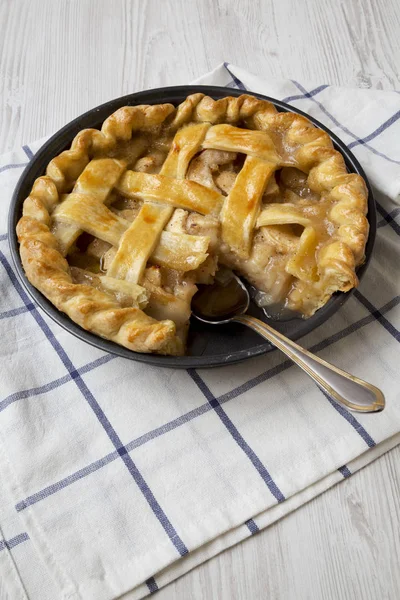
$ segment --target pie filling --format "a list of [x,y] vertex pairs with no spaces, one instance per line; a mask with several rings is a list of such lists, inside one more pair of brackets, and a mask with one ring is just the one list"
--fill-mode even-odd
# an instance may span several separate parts
[[[211,284],[220,268],[233,270],[257,289],[256,302],[276,315],[288,309],[308,318],[338,290],[346,291],[356,284],[355,268],[362,260],[367,233],[365,184],[358,175],[347,174],[342,157],[333,150],[330,139],[302,117],[290,115],[292,124],[299,120],[297,137],[282,126],[268,127],[268,119],[256,127],[255,118],[229,124],[188,117],[180,127],[178,112],[162,122],[126,135],[117,119],[113,123],[114,144],[109,142],[111,135],[104,123],[102,132],[92,133],[90,153],[75,149],[65,152],[50,163],[46,177],[39,178],[24,205],[24,214],[18,226],[22,260],[29,279],[62,310],[84,327],[137,351],[181,354],[184,350],[191,310],[191,300],[197,289],[196,284]],[[309,142],[308,156],[304,157],[304,120],[314,135]],[[158,107],[129,107],[133,109],[154,109]]]

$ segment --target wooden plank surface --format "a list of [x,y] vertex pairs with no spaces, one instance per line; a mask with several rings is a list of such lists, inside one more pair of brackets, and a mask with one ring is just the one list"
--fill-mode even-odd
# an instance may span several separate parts
[[[292,78],[303,81],[385,89],[400,88],[400,14],[398,0],[25,0],[0,0],[0,153],[54,132],[77,115],[107,100],[141,89],[189,82],[223,61],[231,62],[265,77]],[[263,532],[208,562],[158,593],[160,600],[257,599],[335,600],[339,599],[396,600],[400,597],[400,451],[398,447],[371,465]]]

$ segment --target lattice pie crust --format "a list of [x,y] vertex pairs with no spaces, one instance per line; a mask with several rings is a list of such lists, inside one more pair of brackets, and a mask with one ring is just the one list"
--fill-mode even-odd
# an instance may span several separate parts
[[330,137],[301,115],[278,112],[271,103],[246,95],[215,100],[201,94],[193,94],[177,107],[170,104],[123,107],[106,119],[100,130],[84,129],[73,139],[72,146],[48,163],[46,175],[38,178],[23,206],[23,215],[17,226],[22,261],[28,280],[62,311],[83,328],[135,351],[177,355],[183,354],[190,315],[191,298],[196,291],[196,283],[211,283],[220,264],[235,270],[262,292],[266,303],[279,303],[308,317],[325,304],[335,291],[347,291],[358,284],[355,269],[363,260],[368,233],[366,184],[358,174],[348,174],[342,155],[334,150]]

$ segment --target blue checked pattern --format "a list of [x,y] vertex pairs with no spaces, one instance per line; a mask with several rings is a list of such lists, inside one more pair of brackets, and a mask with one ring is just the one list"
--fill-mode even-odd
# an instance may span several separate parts
[[[313,102],[315,102],[325,116],[336,126],[349,136],[355,140],[348,145],[350,149],[358,144],[362,144],[375,154],[392,163],[400,165],[400,161],[392,159],[392,158],[380,152],[370,145],[367,142],[373,139],[383,132],[397,121],[399,113],[397,112],[388,119],[373,132],[364,138],[360,138],[337,120],[323,105],[323,104],[314,98],[315,94],[311,94],[307,96],[307,92],[301,84],[293,80],[294,85],[301,91],[303,92],[303,97],[313,97]],[[320,88],[318,91],[322,91]]]
[[0,552],[5,549],[11,550],[11,549],[24,542],[28,540],[29,538],[28,534],[25,532],[20,534],[19,534],[12,538],[8,540],[0,540]]
[[[367,416],[358,417],[337,404],[314,386],[298,397],[300,376],[290,362],[274,353],[245,367],[233,367],[226,370],[163,374],[151,369],[142,375],[144,367],[128,365],[121,359],[83,347],[78,355],[75,340],[47,320],[28,297],[14,273],[7,253],[7,233],[0,232],[0,277],[7,290],[7,302],[0,305],[0,324],[6,324],[4,334],[28,330],[46,356],[46,363],[55,367],[44,376],[39,369],[31,379],[17,378],[14,389],[7,389],[0,399],[0,423],[6,454],[19,440],[15,424],[28,413],[35,419],[35,406],[46,412],[61,399],[71,398],[74,416],[79,412],[94,437],[104,436],[104,451],[91,459],[85,430],[75,423],[75,437],[82,440],[84,451],[73,454],[74,461],[59,457],[59,471],[35,485],[20,472],[20,497],[14,497],[14,516],[24,515],[31,529],[10,531],[0,542],[0,552],[11,552],[18,569],[17,546],[26,547],[25,560],[35,551],[29,541],[37,533],[39,547],[43,536],[51,541],[53,529],[44,516],[50,511],[73,510],[66,499],[76,498],[90,520],[89,504],[84,500],[101,481],[106,493],[102,507],[111,506],[104,522],[112,528],[117,514],[142,535],[129,541],[125,553],[117,559],[99,552],[96,560],[107,562],[109,569],[118,574],[119,562],[137,554],[139,567],[147,551],[155,554],[141,575],[119,576],[125,586],[119,593],[135,586],[137,599],[154,591],[184,571],[171,566],[200,546],[199,563],[213,554],[208,545],[214,537],[221,536],[226,546],[256,533],[268,524],[268,509],[285,501],[322,477],[330,477],[328,486],[350,476],[358,467],[351,462],[368,449],[376,453],[382,441],[398,432],[399,404],[392,403],[389,417],[373,421]],[[311,335],[308,345],[313,352],[326,354],[338,347],[345,351],[343,340],[376,336],[382,349],[379,363],[386,373],[393,368],[387,348],[394,349],[400,338],[395,319],[400,299],[395,289],[385,284],[380,297],[374,286],[362,286],[323,333],[319,330]],[[279,95],[286,102],[311,102],[319,109],[319,117],[343,132],[356,152],[360,148],[392,165],[400,165],[400,159],[382,152],[371,144],[399,123],[400,111],[385,117],[365,134],[350,129],[319,100],[331,91],[328,85],[322,85],[308,90],[294,80],[284,85],[293,92]],[[398,243],[400,207],[390,206],[390,198],[379,202],[377,261],[379,266],[379,244]],[[300,431],[305,439],[304,452],[315,452],[313,437],[321,442],[321,457],[325,449],[322,442],[328,434],[336,453],[323,466],[306,463],[295,449],[303,444]],[[273,423],[279,421],[284,432],[283,405],[288,415],[297,415],[299,426],[289,434],[294,454],[284,445],[277,455],[276,444],[287,439],[274,430]],[[164,396],[149,428],[145,423],[150,408],[142,410],[141,396],[151,403],[147,383],[149,376]],[[102,392],[103,384],[116,371],[125,374],[130,383],[129,389],[118,388],[124,399],[116,410],[111,389]],[[215,82],[246,90],[237,68],[226,63],[215,76]],[[205,487],[208,478],[213,488],[207,511],[185,502],[194,487],[200,502],[212,491]],[[0,178],[13,172],[20,173],[26,164],[20,154],[19,159],[0,166]],[[199,524],[218,514],[220,505],[229,514],[226,521],[221,515],[203,530]],[[85,578],[86,568],[84,564],[81,574],[68,571],[66,579],[78,582]],[[325,433],[318,418],[321,412],[333,425],[333,430]],[[101,593],[84,597],[111,598],[114,592],[104,584]],[[141,511],[135,519],[136,509],[124,510],[131,494]],[[118,530],[123,545],[130,532],[128,527]],[[60,529],[58,543],[67,544],[67,530]],[[293,483],[300,468],[308,472],[301,477],[302,485]],[[22,151],[29,160],[35,154],[27,144]],[[56,411],[51,413],[55,427],[62,418]],[[309,420],[311,403],[315,404],[316,418]],[[51,446],[55,451],[63,445],[62,437]],[[118,414],[122,407],[131,416],[124,419]],[[295,377],[295,395],[287,388]],[[164,478],[163,473],[172,466],[173,476]],[[260,418],[264,426],[261,437],[257,425]],[[150,532],[156,544],[145,544]],[[136,406],[136,412],[129,412],[130,401]],[[41,535],[36,528],[36,521],[41,521]],[[198,524],[198,530],[193,531],[193,517]],[[280,455],[287,455],[285,469]],[[243,488],[237,489],[237,480],[242,481]],[[26,352],[23,338],[20,353]],[[261,409],[258,401],[266,396]],[[239,501],[240,511],[232,508]]]

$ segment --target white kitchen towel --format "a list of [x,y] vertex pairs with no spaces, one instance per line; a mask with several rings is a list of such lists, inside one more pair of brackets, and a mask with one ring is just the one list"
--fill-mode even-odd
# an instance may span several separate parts
[[232,65],[221,65],[199,82],[256,91],[293,104],[326,124],[351,148],[364,167],[377,195],[378,233],[373,259],[359,289],[331,319],[301,341],[322,357],[382,387],[388,404],[381,414],[353,414],[326,398],[308,377],[276,351],[243,364],[211,370],[190,371],[159,369],[112,356],[81,342],[49,320],[24,291],[14,273],[8,249],[6,218],[12,192],[26,163],[43,142],[35,143],[0,158],[0,332],[1,336],[0,465],[0,598],[40,600],[75,599],[111,600],[125,593],[124,599],[138,599],[154,591],[219,552],[258,531],[345,478],[400,442],[399,351],[399,266],[400,120],[400,97],[399,93],[342,88],[286,81],[263,80]]

